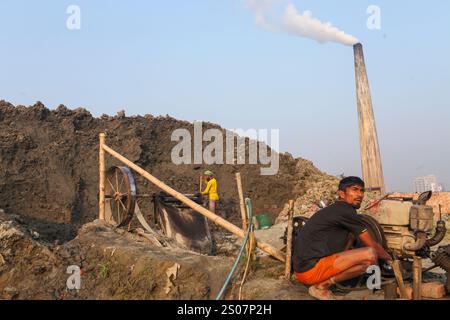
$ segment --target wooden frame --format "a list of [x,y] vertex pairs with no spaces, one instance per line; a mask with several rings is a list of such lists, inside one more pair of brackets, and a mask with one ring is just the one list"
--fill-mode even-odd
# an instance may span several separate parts
[[[103,132],[100,137],[99,167],[100,171],[99,202],[99,220],[105,220],[105,154],[107,153],[142,176],[162,190],[175,198],[197,212],[201,214],[216,224],[224,228],[235,235],[241,238],[245,238],[245,231],[193,201],[164,183],[146,171],[106,145],[105,140],[106,136]],[[256,239],[256,247],[269,254],[282,262],[285,262],[285,257],[283,253],[270,245]]]

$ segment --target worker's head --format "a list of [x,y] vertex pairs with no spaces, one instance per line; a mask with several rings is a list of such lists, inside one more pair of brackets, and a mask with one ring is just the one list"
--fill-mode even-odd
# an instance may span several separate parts
[[363,199],[364,199],[365,185],[364,181],[358,177],[346,177],[340,181],[338,191],[338,195],[341,201],[343,201],[353,206],[354,208],[359,209],[361,206]]
[[214,177],[214,173],[212,171],[208,170],[204,172],[204,175],[208,180],[213,178]]

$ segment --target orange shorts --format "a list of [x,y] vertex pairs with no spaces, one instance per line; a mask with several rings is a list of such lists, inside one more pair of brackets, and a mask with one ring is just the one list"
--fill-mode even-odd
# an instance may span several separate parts
[[297,279],[302,283],[309,286],[318,284],[323,282],[342,272],[342,271],[334,267],[334,263],[337,258],[337,255],[333,255],[328,257],[323,258],[317,263],[315,267],[308,271],[303,273],[296,273]]

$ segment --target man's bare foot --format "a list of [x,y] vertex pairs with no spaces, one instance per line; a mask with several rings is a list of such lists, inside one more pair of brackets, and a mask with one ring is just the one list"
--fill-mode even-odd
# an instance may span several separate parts
[[319,300],[340,300],[338,296],[337,298],[329,289],[323,289],[315,286],[311,286],[309,289],[309,294],[313,297]]

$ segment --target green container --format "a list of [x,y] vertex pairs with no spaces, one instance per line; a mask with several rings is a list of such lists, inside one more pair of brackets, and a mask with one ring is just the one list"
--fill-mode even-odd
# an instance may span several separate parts
[[269,229],[271,226],[269,215],[270,214],[262,214],[258,216],[257,215],[257,219],[259,223],[259,229],[262,230]]

